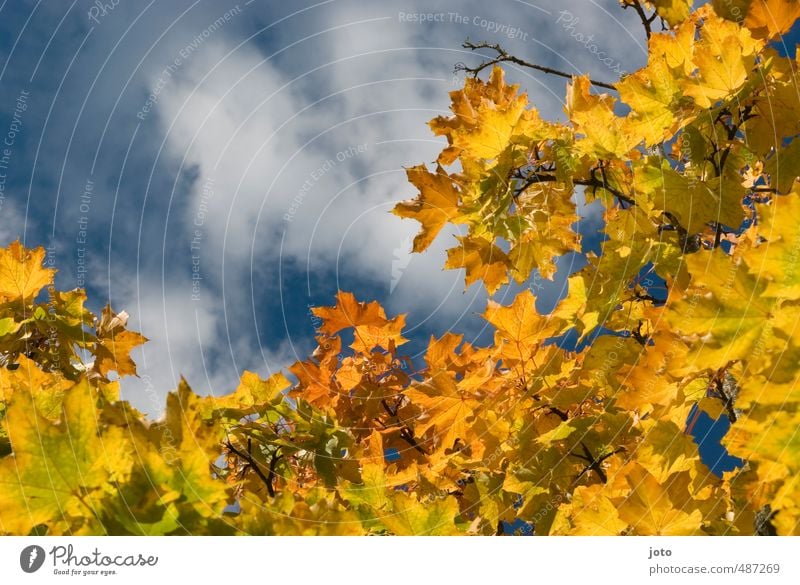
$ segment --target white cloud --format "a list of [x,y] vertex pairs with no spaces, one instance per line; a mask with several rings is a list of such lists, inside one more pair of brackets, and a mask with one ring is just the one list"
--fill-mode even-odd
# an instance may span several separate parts
[[265,378],[293,363],[296,359],[288,343],[283,343],[274,351],[267,350],[255,351],[251,340],[224,334],[227,326],[219,310],[218,299],[200,294],[199,300],[191,300],[191,283],[185,283],[163,288],[154,283],[143,282],[131,289],[128,303],[121,303],[117,310],[125,309],[132,315],[128,325],[130,329],[146,332],[150,341],[131,352],[140,378],[129,377],[122,380],[123,398],[130,400],[133,405],[150,414],[158,414],[163,407],[166,393],[175,389],[182,375],[195,391],[205,394],[225,394],[234,390],[242,371],[249,368]]
[[[454,62],[476,59],[459,48],[464,37],[501,43],[526,59],[611,79],[614,75],[574,33],[598,29],[597,46],[632,70],[639,63],[641,33],[635,28],[630,36],[625,26],[639,26],[634,16],[620,11],[614,0],[598,3],[573,0],[558,6],[581,16],[573,29],[566,29],[548,4],[549,15],[517,1],[488,5],[475,2],[409,3],[405,6],[338,1],[301,14],[243,45],[233,29],[213,35],[173,74],[153,113],[166,142],[166,161],[177,175],[198,174],[188,197],[173,208],[185,228],[186,240],[178,245],[187,274],[191,267],[190,239],[198,229],[202,242],[197,250],[204,278],[204,301],[199,305],[189,303],[173,277],[159,293],[136,298],[145,332],[153,339],[144,356],[153,379],[175,381],[179,370],[198,380],[206,377],[199,348],[211,348],[218,357],[203,385],[230,388],[246,361],[236,357],[253,351],[257,327],[251,306],[277,302],[278,267],[293,273],[329,274],[338,281],[359,278],[383,295],[390,312],[406,312],[413,327],[475,331],[480,325],[473,315],[483,310],[486,295],[477,285],[464,292],[461,271],[443,271],[444,250],[453,245],[453,231],[443,232],[427,253],[398,260],[398,251],[417,230],[418,224],[388,214],[394,202],[414,196],[402,167],[434,160],[442,144],[431,135],[424,122],[447,109]],[[510,68],[509,79],[523,82],[544,116],[560,117],[565,80]],[[305,344],[311,329],[305,323],[295,338],[261,340],[269,361],[279,365],[293,361],[293,343]],[[458,12],[467,24],[422,25],[397,21],[399,12]],[[520,26],[530,34],[528,40],[507,40],[474,23],[474,16]],[[144,76],[153,85],[162,69],[151,67]],[[244,18],[265,18],[255,3]],[[254,279],[270,282],[253,293]],[[396,274],[398,261],[403,264],[399,280]]]

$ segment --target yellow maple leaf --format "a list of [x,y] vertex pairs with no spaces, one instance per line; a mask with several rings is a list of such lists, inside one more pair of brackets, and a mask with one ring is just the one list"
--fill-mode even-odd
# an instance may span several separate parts
[[52,283],[56,270],[49,268],[44,268],[43,264],[46,254],[44,248],[40,247],[32,250],[27,249],[17,240],[4,249],[0,247],[0,301],[6,302],[19,300],[30,301],[45,287]]
[[654,6],[659,16],[667,22],[671,26],[675,26],[688,18],[692,8],[693,0],[649,0],[648,3]]
[[444,536],[458,534],[455,521],[459,513],[458,502],[453,498],[438,499],[431,502],[421,502],[413,496],[397,490],[392,495],[392,512],[381,515],[381,521],[393,534],[401,536]]
[[756,54],[764,44],[751,37],[748,30],[719,17],[711,10],[703,10],[705,21],[701,30],[701,40],[695,44],[692,61],[698,70],[693,77],[684,79],[682,85],[685,94],[692,97],[697,105],[702,108],[711,107],[719,101],[728,98],[743,86],[755,64]]
[[669,477],[663,484],[643,468],[632,463],[626,477],[631,491],[618,507],[620,518],[629,524],[635,535],[647,535],[672,536],[700,534],[703,514],[696,502],[691,497],[688,490],[689,479],[687,471]]
[[761,295],[768,297],[792,300],[800,299],[800,271],[798,263],[800,259],[800,236],[795,219],[800,213],[800,194],[796,191],[789,195],[773,197],[769,204],[757,205],[758,221],[758,234],[762,240],[760,244],[746,251],[749,272],[767,283]]
[[771,39],[789,31],[800,15],[800,3],[796,0],[751,0],[748,7],[744,25],[753,32],[754,37]]
[[759,410],[738,418],[722,441],[730,453],[746,460],[760,463],[763,469],[769,467],[772,480],[785,478],[800,472],[800,411],[791,407],[789,412]]
[[290,383],[283,374],[279,372],[274,374],[265,380],[254,372],[244,371],[240,378],[240,382],[234,392],[224,396],[209,396],[204,398],[201,403],[201,410],[203,418],[211,420],[216,414],[222,414],[226,416],[238,419],[250,414],[256,414],[268,404],[277,398],[283,396],[283,391],[289,387]]
[[27,392],[16,392],[7,413],[6,424],[15,456],[0,460],[0,526],[4,531],[19,535],[28,534],[38,524],[47,524],[52,534],[101,534],[106,532],[98,513],[103,507],[103,499],[116,492],[118,483],[126,481],[134,463],[133,448],[120,427],[103,428],[95,405],[96,397],[94,389],[84,379],[69,390],[65,396],[60,425],[39,416],[33,397]]
[[435,427],[439,439],[439,444],[445,448],[452,448],[458,438],[466,443],[472,432],[469,423],[481,403],[477,394],[462,391],[448,372],[441,371],[433,374],[428,380],[414,385],[403,392],[415,405],[422,409],[423,415],[415,423],[415,431],[418,436],[422,436],[431,428]]
[[651,39],[650,59],[647,66],[623,78],[617,85],[621,100],[632,108],[625,121],[630,133],[641,136],[646,145],[650,146],[674,135],[682,123],[689,119],[694,114],[685,104],[679,81],[682,74],[673,70],[668,64],[668,56],[653,53],[653,45],[660,39],[665,38],[678,44],[671,35],[654,35]]
[[711,4],[716,14],[723,18],[739,23],[743,22],[743,21],[753,0],[712,0]]
[[636,461],[645,469],[660,483],[666,483],[673,473],[689,471],[695,469],[699,456],[698,448],[692,437],[676,424],[670,421],[659,421],[647,420],[643,422],[644,439],[637,449],[636,454]]
[[408,179],[420,192],[416,199],[399,203],[393,208],[393,213],[399,217],[417,219],[422,225],[422,231],[414,238],[413,252],[421,252],[427,249],[447,222],[456,220],[462,212],[459,208],[459,193],[454,185],[453,180],[442,168],[438,166],[436,173],[430,173],[424,165],[419,165],[406,170]]
[[644,138],[631,133],[629,125],[625,123],[625,119],[616,115],[614,111],[615,100],[607,94],[595,95],[590,93],[591,83],[587,75],[573,78],[573,83],[568,86],[565,107],[565,111],[579,135],[584,137],[576,141],[576,146],[580,151],[598,158],[616,158],[624,156]]
[[727,175],[706,182],[689,177],[672,169],[666,161],[660,164],[657,159],[649,160],[634,165],[634,183],[637,200],[647,199],[648,203],[652,208],[670,212],[677,218],[681,226],[690,234],[701,233],[708,222],[718,223],[737,229],[744,218],[742,201],[746,191],[741,185],[741,178],[736,172],[734,178]]
[[339,363],[338,355],[341,349],[341,340],[338,336],[332,338],[321,336],[318,339],[319,346],[312,359],[296,362],[287,369],[298,378],[298,384],[291,389],[290,396],[295,397],[301,397],[307,402],[320,408],[326,408],[331,405],[335,406],[340,397],[339,380],[339,372],[342,372],[342,377],[346,379],[349,377],[352,381],[352,385],[344,391],[348,391],[360,381],[360,375],[355,379],[354,367],[347,368],[344,372],[337,370]]
[[508,283],[508,275],[507,271],[509,262],[507,255],[491,241],[479,236],[457,236],[460,246],[447,250],[447,259],[444,268],[451,269],[464,268],[466,272],[465,283],[467,287],[478,280],[482,280],[489,294],[493,294],[503,285]]
[[483,317],[496,328],[495,341],[498,346],[505,343],[509,347],[504,353],[508,358],[523,361],[530,359],[536,349],[547,339],[560,330],[563,322],[559,316],[542,315],[536,310],[534,297],[530,290],[526,289],[517,295],[510,306],[504,306],[490,300]]
[[595,311],[587,311],[587,303],[590,295],[587,289],[585,280],[581,276],[575,275],[568,278],[568,294],[557,306],[551,315],[555,318],[561,319],[569,324],[570,326],[574,324],[577,319],[580,323],[581,333],[585,334],[591,332],[598,325],[598,313]]
[[110,371],[116,371],[120,376],[129,375],[136,375],[136,366],[129,354],[136,347],[146,342],[147,338],[137,332],[126,330],[128,315],[124,311],[117,314],[113,312],[109,304],[102,310],[102,316],[97,326],[97,342],[94,349],[95,360],[93,369],[103,377]]
[[[797,179],[800,175],[800,141],[794,139],[787,147],[778,149],[766,162],[764,166],[764,172],[769,178],[769,186],[775,189],[778,194],[786,194],[793,190],[794,185]],[[785,130],[782,128],[776,128],[777,135],[784,135]],[[767,114],[772,118],[775,117],[771,114]]]
[[368,303],[357,301],[354,294],[350,292],[341,291],[337,292],[337,304],[332,307],[320,307],[312,308],[312,313],[324,321],[319,330],[329,335],[335,335],[339,330],[361,326],[384,326],[387,322],[386,315],[383,309],[377,301]]
[[576,213],[574,204],[571,200],[572,188],[555,184],[538,184],[527,188],[515,198],[515,211],[507,220],[506,225],[511,235],[510,247],[508,257],[512,275],[518,283],[523,283],[529,278],[533,270],[537,269],[540,276],[552,280],[557,268],[554,260],[571,251],[580,251],[580,236],[572,230],[572,225],[580,220]]
[[400,334],[405,325],[405,315],[400,315],[390,320],[387,320],[385,324],[379,326],[373,325],[360,325],[355,328],[354,337],[354,341],[351,347],[355,350],[362,353],[368,353],[377,346],[387,350],[391,350],[409,341]]
[[628,526],[627,522],[620,519],[616,506],[603,492],[603,486],[598,485],[576,487],[569,504],[559,507],[557,514],[550,531],[550,535],[612,536],[620,535]]
[[467,79],[464,88],[450,93],[454,117],[437,117],[430,122],[430,126],[436,135],[445,135],[450,145],[439,156],[438,162],[443,165],[449,165],[459,157],[470,159],[491,161],[497,158],[500,153],[506,149],[520,122],[529,127],[536,124],[538,117],[534,112],[526,112],[527,98],[525,94],[518,95],[518,85],[505,85],[503,69],[495,66],[487,83],[479,79]]
[[693,285],[685,291],[673,291],[667,302],[666,320],[674,331],[681,333],[693,346],[686,360],[703,368],[719,369],[726,366],[730,361],[748,358],[757,347],[760,351],[784,347],[786,336],[796,337],[800,332],[795,332],[794,324],[800,315],[800,307],[766,296],[767,281],[751,275],[742,256],[727,256],[721,249],[712,252],[691,254],[684,258],[693,279]]
[[29,394],[36,405],[37,413],[51,420],[57,420],[61,414],[61,409],[63,397],[66,391],[75,383],[56,373],[47,373],[43,371],[32,360],[21,354],[17,359],[18,367],[14,370],[0,367],[0,401],[10,402],[17,391]]
[[440,338],[431,337],[426,350],[425,357],[425,361],[431,370],[446,370],[459,360],[456,350],[463,340],[463,335],[453,333],[448,331]]

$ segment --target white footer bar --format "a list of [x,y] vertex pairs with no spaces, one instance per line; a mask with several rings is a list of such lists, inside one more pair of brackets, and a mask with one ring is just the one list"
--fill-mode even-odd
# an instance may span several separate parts
[[800,542],[797,538],[753,537],[613,537],[505,537],[408,538],[384,537],[98,537],[28,538],[0,537],[0,582],[11,584],[65,583],[158,584],[189,578],[194,583],[248,582],[255,577],[261,583],[347,585],[387,585],[545,583],[549,582],[626,584],[630,583],[767,584],[800,583]]

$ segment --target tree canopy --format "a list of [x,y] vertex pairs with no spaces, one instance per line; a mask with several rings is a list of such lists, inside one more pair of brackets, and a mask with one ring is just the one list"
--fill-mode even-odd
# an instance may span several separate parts
[[[98,317],[87,310],[84,290],[58,291],[43,248],[27,249],[15,241],[0,253],[0,534],[381,534],[414,535],[501,534],[513,526],[538,535],[800,535],[800,270],[800,140],[800,105],[795,58],[781,55],[773,44],[800,17],[800,3],[787,0],[717,0],[693,10],[689,0],[620,1],[641,15],[650,48],[647,65],[604,88],[582,75],[567,82],[564,122],[545,120],[517,85],[506,84],[501,58],[468,76],[462,89],[451,92],[451,114],[430,120],[431,131],[448,142],[435,163],[406,170],[419,196],[396,204],[394,214],[421,223],[413,251],[423,253],[448,223],[463,226],[444,267],[464,270],[466,286],[484,286],[491,295],[507,283],[529,284],[534,273],[552,279],[557,256],[582,249],[575,195],[603,205],[602,251],[569,278],[567,294],[550,314],[539,314],[530,286],[505,305],[490,300],[482,316],[495,333],[492,345],[479,348],[452,331],[430,339],[423,366],[403,357],[405,315],[388,315],[379,304],[340,290],[332,306],[318,307],[317,348],[307,359],[266,380],[245,371],[236,390],[223,396],[197,396],[184,381],[168,397],[164,417],[151,421],[119,397],[118,377],[137,374],[129,352],[147,339],[126,327],[128,315],[106,306]],[[744,463],[719,478],[703,462],[688,427],[696,411],[731,420],[722,445]],[[557,341],[568,332],[590,342],[570,349]]]

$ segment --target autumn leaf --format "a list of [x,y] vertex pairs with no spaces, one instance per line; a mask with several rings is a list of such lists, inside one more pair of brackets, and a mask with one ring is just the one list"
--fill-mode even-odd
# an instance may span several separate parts
[[221,397],[211,396],[202,401],[202,417],[209,420],[221,415],[230,418],[238,419],[257,413],[276,398],[281,399],[284,391],[292,385],[282,373],[278,372],[265,380],[254,372],[246,371],[242,374],[238,387],[230,394]]
[[136,367],[129,354],[133,349],[147,341],[145,337],[139,333],[127,330],[126,327],[128,316],[124,311],[118,314],[114,313],[109,304],[102,311],[102,316],[97,326],[97,343],[94,349],[95,359],[94,368],[101,376],[105,376],[109,371],[116,371],[120,376],[129,375],[136,375]]
[[405,391],[405,395],[416,405],[422,409],[423,414],[415,424],[415,429],[418,435],[422,436],[431,428],[436,427],[439,443],[446,448],[451,448],[457,440],[466,441],[470,433],[468,422],[473,416],[475,410],[480,407],[480,401],[477,396],[460,390],[454,380],[445,372],[439,372],[431,377],[429,381],[413,386]]
[[691,60],[695,29],[694,23],[689,21],[679,26],[675,33],[657,33],[652,35],[649,42],[648,66],[624,77],[616,86],[622,101],[631,107],[631,112],[625,119],[632,133],[641,135],[648,146],[658,143],[673,136],[681,126],[696,116],[696,108],[690,99],[685,98],[682,89],[682,81],[686,75],[691,73],[694,67]]
[[324,321],[319,330],[328,335],[333,335],[344,329],[353,328],[359,326],[384,326],[387,322],[386,316],[382,307],[376,302],[367,303],[357,301],[353,293],[340,291],[337,294],[337,304],[332,307],[318,307],[312,308],[312,313]]
[[642,137],[630,132],[630,126],[625,124],[624,118],[617,116],[614,111],[614,99],[607,94],[595,95],[590,92],[591,85],[588,76],[575,77],[572,84],[568,86],[565,110],[578,133],[584,135],[577,145],[581,152],[600,158],[615,158],[626,154],[641,141]]
[[721,99],[733,94],[743,86],[755,64],[756,54],[763,44],[752,38],[748,30],[718,17],[710,9],[702,12],[706,20],[701,30],[701,40],[694,45],[692,60],[697,69],[693,77],[683,80],[682,87],[687,96],[691,96],[699,107],[706,108],[711,107]]
[[18,368],[11,370],[4,368],[0,370],[0,401],[11,402],[15,394],[20,393],[29,397],[35,403],[37,412],[40,416],[57,422],[61,415],[63,398],[66,392],[73,386],[73,382],[61,376],[49,374],[43,371],[31,360],[24,356],[20,356],[17,363]]
[[795,336],[794,325],[800,313],[800,307],[766,296],[767,282],[750,273],[744,257],[738,256],[730,257],[720,250],[708,253],[687,256],[687,265],[696,282],[690,289],[670,296],[667,304],[669,325],[692,343],[692,350],[688,358],[691,363],[710,368],[722,368],[730,361],[747,358],[758,347],[784,347],[786,336]]
[[52,283],[55,273],[54,269],[43,267],[46,251],[41,247],[31,250],[25,249],[18,240],[4,249],[0,249],[0,300],[6,302],[20,300],[30,300],[37,296],[41,289]]
[[746,252],[749,273],[767,283],[762,293],[766,297],[791,300],[800,299],[800,271],[798,271],[798,255],[800,248],[800,234],[793,219],[800,210],[800,194],[794,192],[790,195],[774,198],[769,205],[758,205],[757,210],[759,218],[758,234],[761,240],[759,244]]
[[618,507],[620,518],[630,525],[636,535],[649,535],[670,536],[699,534],[703,518],[702,512],[692,502],[686,482],[686,475],[677,474],[671,477],[663,484],[641,467],[633,466],[626,478],[631,490],[630,494],[625,499]]
[[769,185],[776,190],[778,194],[787,194],[791,191],[793,186],[800,175],[800,141],[794,140],[784,148],[777,150],[766,162],[764,166],[764,173],[769,179]]
[[457,530],[455,523],[455,519],[459,512],[457,502],[453,499],[446,499],[423,503],[411,496],[402,492],[395,492],[392,497],[392,512],[382,516],[381,521],[393,534],[401,536],[444,536],[456,534]]
[[416,219],[422,224],[422,231],[414,238],[413,252],[421,252],[427,249],[447,222],[456,220],[460,214],[459,205],[459,193],[452,179],[440,166],[435,173],[431,173],[422,165],[407,169],[408,180],[421,192],[415,200],[401,202],[395,206],[393,213],[400,217]]
[[771,470],[771,479],[786,478],[796,475],[800,470],[800,435],[797,431],[800,420],[800,415],[794,409],[790,412],[780,412],[769,413],[756,411],[751,415],[743,417],[733,424],[730,434],[722,441],[732,454],[751,461],[760,462],[762,466],[768,464]]
[[526,112],[527,98],[524,94],[518,95],[518,86],[505,84],[503,69],[494,67],[487,84],[478,79],[468,79],[464,89],[451,92],[452,109],[455,116],[451,118],[438,117],[431,121],[430,125],[435,134],[447,137],[449,147],[443,151],[438,160],[440,165],[449,165],[458,157],[475,159],[494,160],[507,146],[518,125],[535,125],[536,114]]
[[351,347],[355,350],[362,353],[367,353],[376,347],[380,347],[386,350],[390,350],[400,346],[409,341],[402,335],[402,331],[405,326],[405,315],[400,315],[379,326],[373,325],[360,325],[355,328],[354,335],[354,341]]
[[508,265],[508,259],[505,253],[489,241],[480,237],[457,237],[461,245],[448,250],[445,268],[451,269],[464,268],[466,273],[465,280],[467,287],[478,280],[482,280],[488,292],[492,295],[503,285],[508,283],[507,269]]
[[509,306],[503,306],[496,302],[490,300],[483,317],[496,328],[496,343],[500,346],[502,342],[507,345],[507,354],[514,359],[525,361],[533,355],[535,349],[561,329],[561,321],[558,316],[554,317],[539,314],[535,306],[535,298],[530,290],[525,290],[516,296],[513,303]]
[[225,506],[229,496],[227,486],[210,474],[215,461],[222,453],[221,442],[227,429],[222,425],[208,425],[204,415],[204,404],[207,400],[196,395],[182,379],[177,389],[168,395],[164,421],[148,429],[149,445],[137,444],[145,475],[167,493],[172,493],[180,499],[175,503],[182,518],[216,518]]
[[699,456],[696,443],[675,423],[670,421],[653,421],[644,424],[644,438],[637,452],[637,462],[645,469],[661,484],[666,484],[673,473],[684,472],[694,469]]
[[654,5],[659,16],[665,20],[670,26],[674,26],[682,22],[688,18],[693,4],[692,0],[649,0],[650,4]]
[[734,180],[700,181],[683,175],[673,170],[666,162],[658,166],[655,160],[649,163],[634,166],[636,192],[649,199],[649,204],[655,209],[661,209],[670,213],[677,219],[682,227],[692,234],[701,232],[709,222],[722,224],[738,229],[744,218],[742,202],[746,190],[740,186],[741,177]]
[[613,536],[621,534],[627,527],[627,523],[620,519],[616,506],[603,492],[601,485],[580,486],[575,489],[569,506],[560,508],[550,532],[551,535]]
[[789,31],[800,15],[800,4],[793,0],[750,0],[747,7],[744,24],[758,38],[773,38]]
[[12,400],[5,420],[15,457],[5,457],[0,464],[0,530],[16,534],[28,534],[36,525],[49,523],[54,534],[95,534],[104,532],[103,524],[98,521],[98,510],[103,508],[103,500],[115,492],[117,482],[124,482],[130,473],[134,459],[133,449],[121,429],[113,427],[103,431],[98,419],[95,391],[83,380],[70,389],[65,397],[60,426],[39,415],[32,396],[25,392],[16,392]]

